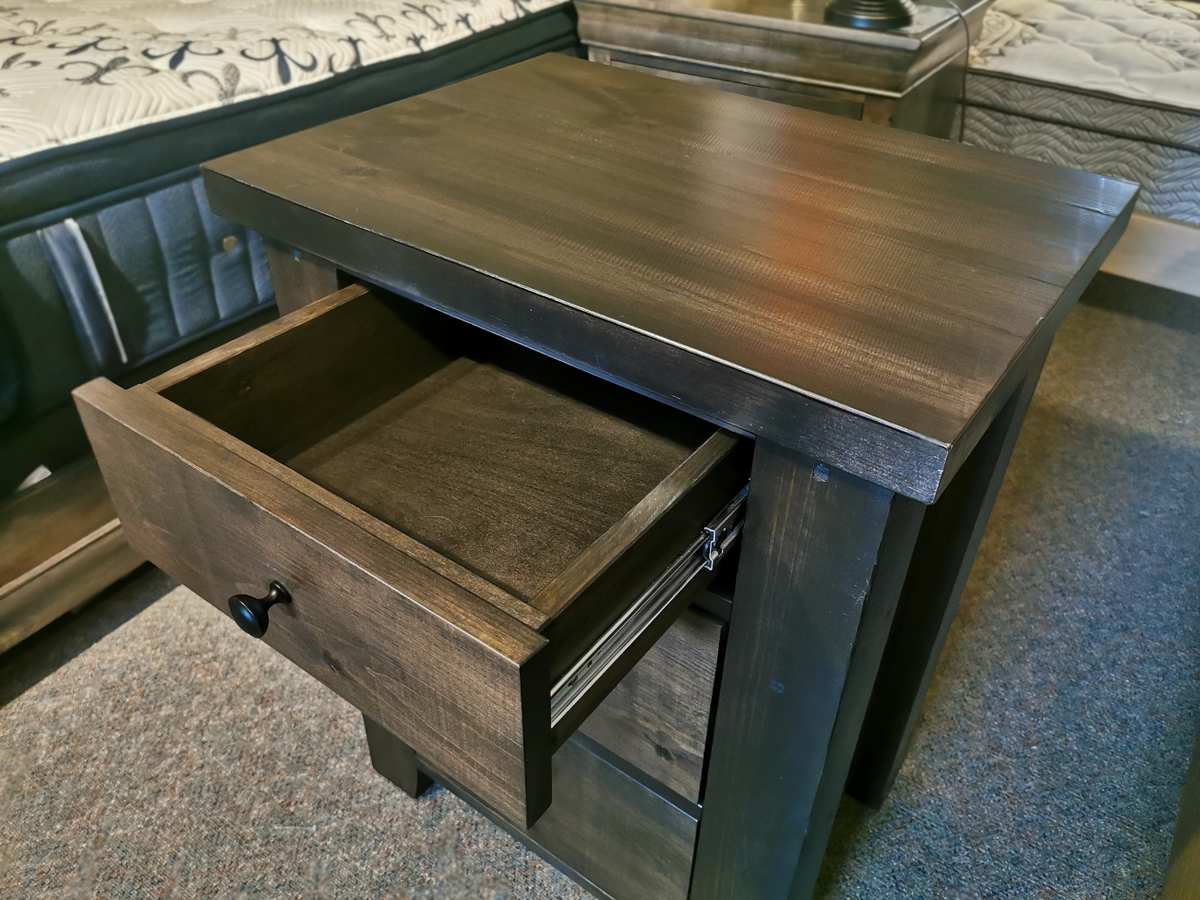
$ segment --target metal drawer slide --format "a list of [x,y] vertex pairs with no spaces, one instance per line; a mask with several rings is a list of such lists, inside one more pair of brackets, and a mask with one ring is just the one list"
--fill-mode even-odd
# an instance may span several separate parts
[[672,601],[703,571],[711,571],[741,535],[749,488],[748,484],[702,531],[696,539],[629,608],[553,687],[551,693],[551,724],[554,728],[606,671],[653,622],[670,607]]

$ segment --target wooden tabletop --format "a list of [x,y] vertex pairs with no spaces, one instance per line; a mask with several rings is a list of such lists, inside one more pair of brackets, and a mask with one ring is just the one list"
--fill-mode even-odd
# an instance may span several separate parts
[[935,498],[1122,233],[1137,187],[1102,177],[560,56],[549,55],[215,160],[204,175],[215,212],[325,258],[346,270],[737,430],[768,438],[927,503]]

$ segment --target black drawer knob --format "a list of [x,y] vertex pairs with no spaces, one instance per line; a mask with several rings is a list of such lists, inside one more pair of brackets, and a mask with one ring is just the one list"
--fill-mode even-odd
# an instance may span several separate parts
[[262,638],[267,630],[269,624],[268,611],[271,606],[277,603],[290,603],[292,598],[286,588],[276,581],[271,583],[268,594],[262,599],[243,594],[233,595],[229,601],[229,610],[234,620],[244,632],[256,638]]

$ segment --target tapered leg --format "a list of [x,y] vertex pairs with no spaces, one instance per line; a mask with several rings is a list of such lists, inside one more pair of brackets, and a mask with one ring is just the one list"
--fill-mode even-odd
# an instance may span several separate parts
[[808,896],[813,888],[925,507],[854,477],[830,470],[809,458],[761,440],[756,445],[739,575],[732,609],[691,892],[692,900],[772,900]]
[[415,798],[420,796],[433,785],[433,781],[417,768],[415,752],[410,747],[364,714],[363,718],[369,750],[373,767],[378,772],[410,796]]
[[877,807],[886,796],[901,765],[988,520],[1040,373],[1040,364],[1031,370],[936,503],[926,513],[853,761],[846,791],[864,802]]

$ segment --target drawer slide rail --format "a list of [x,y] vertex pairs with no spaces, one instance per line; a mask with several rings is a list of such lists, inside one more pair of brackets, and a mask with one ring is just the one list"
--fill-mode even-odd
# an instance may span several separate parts
[[712,571],[720,560],[736,542],[741,533],[749,489],[748,484],[702,531],[700,535],[656,580],[551,689],[551,726],[556,726],[597,681],[623,654],[671,605],[673,600],[703,571]]

